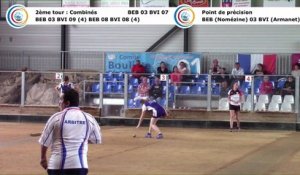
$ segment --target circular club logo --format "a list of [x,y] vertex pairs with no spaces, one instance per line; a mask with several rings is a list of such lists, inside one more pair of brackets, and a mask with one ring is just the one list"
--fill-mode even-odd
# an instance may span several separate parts
[[28,19],[28,13],[23,5],[22,5],[17,4],[12,6],[7,10],[6,15],[6,19],[8,24],[12,27],[18,29],[25,27],[27,23]]
[[191,6],[184,4],[179,6],[178,6],[174,14],[174,19],[176,23],[177,26],[184,29],[191,27],[193,25],[195,18],[195,14]]

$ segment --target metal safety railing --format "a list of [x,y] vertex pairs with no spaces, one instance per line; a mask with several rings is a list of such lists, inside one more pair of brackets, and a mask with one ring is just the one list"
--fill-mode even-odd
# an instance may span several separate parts
[[[241,105],[241,110],[245,112],[280,112],[299,113],[299,92],[300,86],[299,81],[299,77],[296,78],[289,75],[246,75],[235,77],[229,74],[220,75],[202,74],[194,74],[184,75],[186,79],[176,82],[170,74],[161,75],[149,74],[142,74],[141,77],[146,77],[145,84],[148,88],[148,92],[143,92],[143,96],[147,96],[157,101],[163,106],[168,109],[194,109],[210,111],[224,111],[228,110],[228,103],[226,94],[234,82],[239,82],[239,89],[243,95],[243,101]],[[68,76],[70,80],[79,92],[80,96],[80,106],[85,106],[101,108],[107,105],[118,105],[125,109],[141,108],[141,105],[137,97],[141,95],[139,88],[144,80],[129,73],[108,73],[86,72],[37,72],[1,71],[0,74],[0,104],[26,106],[57,106],[59,95],[55,88],[60,83],[63,76]],[[151,89],[154,85],[161,86],[159,95],[159,99],[151,94]]]

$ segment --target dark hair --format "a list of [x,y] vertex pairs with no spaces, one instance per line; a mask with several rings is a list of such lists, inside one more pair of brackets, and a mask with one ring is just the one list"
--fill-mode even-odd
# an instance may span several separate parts
[[69,81],[69,77],[67,76],[65,76],[64,79],[64,81]]
[[79,106],[79,95],[77,91],[73,89],[69,89],[71,90],[66,90],[68,91],[64,92],[63,98],[64,102],[68,102],[69,100],[70,105],[69,103],[69,107],[75,107]]
[[240,63],[238,62],[236,62],[235,65],[240,65]]
[[235,80],[233,81],[231,86],[233,87],[235,83],[236,85],[236,82],[239,86],[239,81],[237,80]]
[[173,71],[174,73],[174,69],[179,67],[175,66],[173,67]]

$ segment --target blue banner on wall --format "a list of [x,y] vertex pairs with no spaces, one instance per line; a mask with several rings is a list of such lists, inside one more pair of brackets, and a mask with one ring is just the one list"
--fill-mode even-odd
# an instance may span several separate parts
[[141,64],[145,66],[148,73],[156,73],[156,71],[162,61],[165,62],[171,72],[174,66],[178,66],[180,62],[185,62],[190,73],[192,74],[201,73],[201,63],[202,55],[199,53],[149,53],[127,52],[106,52],[105,55],[105,72],[123,72],[127,73],[131,72],[131,68],[135,63],[136,60],[140,60]]

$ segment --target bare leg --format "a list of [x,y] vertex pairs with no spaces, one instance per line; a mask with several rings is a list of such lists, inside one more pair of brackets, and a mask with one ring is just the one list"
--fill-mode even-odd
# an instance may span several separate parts
[[235,116],[237,124],[238,130],[240,129],[240,125],[239,116],[239,111],[235,111]]
[[235,114],[234,110],[230,110],[230,129],[233,129],[233,125]]
[[156,124],[158,120],[158,118],[153,118],[152,116],[150,123],[150,127],[155,131],[158,133],[161,133],[160,129],[158,128]]

